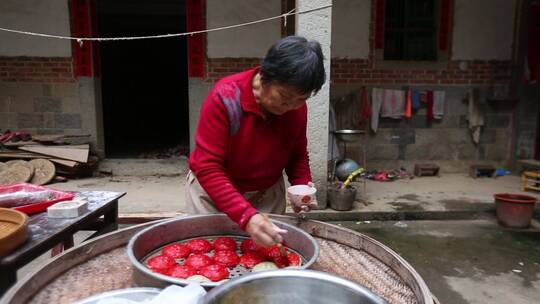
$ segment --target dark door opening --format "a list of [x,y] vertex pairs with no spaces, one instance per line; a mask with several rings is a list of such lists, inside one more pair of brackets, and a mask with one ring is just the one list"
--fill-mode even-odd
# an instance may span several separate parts
[[[102,42],[100,46],[102,77],[102,90],[105,144],[106,157],[165,157],[186,154],[189,149],[188,79],[187,72],[187,41],[185,37]],[[145,36],[185,32],[186,28],[186,9],[185,0],[109,0],[97,1],[98,29],[99,35],[103,37],[120,37]]]

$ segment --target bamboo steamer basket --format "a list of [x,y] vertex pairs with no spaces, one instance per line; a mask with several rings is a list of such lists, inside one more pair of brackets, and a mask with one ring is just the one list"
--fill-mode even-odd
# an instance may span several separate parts
[[4,256],[15,249],[20,245],[25,242],[28,236],[28,216],[25,214],[19,211],[7,208],[0,208],[0,257]]
[[[132,265],[126,253],[127,242],[138,232],[159,222],[155,221],[127,228],[104,235],[84,243],[65,252],[14,285],[0,301],[0,304],[45,303],[69,303],[108,291],[134,287]],[[436,303],[425,282],[410,264],[387,246],[363,234],[341,227],[322,222],[310,220],[298,222],[296,218],[287,216],[272,216],[272,218],[294,225],[312,235],[319,243],[320,255],[310,269],[326,272],[355,282],[369,289],[389,303],[410,303],[429,304]]]

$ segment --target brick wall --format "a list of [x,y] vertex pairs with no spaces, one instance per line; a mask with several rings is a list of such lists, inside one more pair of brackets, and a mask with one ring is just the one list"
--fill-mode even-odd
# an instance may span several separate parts
[[460,62],[453,61],[443,64],[443,67],[436,67],[429,69],[394,69],[372,68],[373,64],[369,60],[357,59],[332,59],[331,66],[331,79],[333,84],[349,84],[372,85],[401,84],[422,84],[445,85],[473,85],[502,84],[510,82],[511,70],[510,62],[506,61],[465,61],[466,69],[462,70],[459,67]]
[[[367,59],[341,59],[333,58],[331,62],[331,84],[380,85],[404,85],[408,84],[421,85],[427,84],[436,85],[479,85],[504,84],[510,82],[511,72],[511,65],[509,61],[453,61],[443,64],[445,66],[428,69],[406,69],[372,68],[373,64]],[[236,73],[260,64],[261,59],[257,58],[211,58],[207,61],[205,82],[213,82],[231,74]],[[465,71],[458,68],[461,62],[466,65]]]
[[208,58],[206,66],[206,73],[205,82],[214,82],[224,77],[235,73],[240,72],[260,64],[261,60],[260,58]]
[[0,57],[0,82],[23,82],[46,83],[67,83],[76,82],[73,73],[73,61],[71,57],[56,57],[52,58],[42,57]]
[[22,130],[34,133],[54,133],[75,134],[80,133],[82,128],[81,109],[78,86],[73,74],[73,63],[72,58],[56,57],[51,58],[45,57],[0,57],[0,131],[11,130]]

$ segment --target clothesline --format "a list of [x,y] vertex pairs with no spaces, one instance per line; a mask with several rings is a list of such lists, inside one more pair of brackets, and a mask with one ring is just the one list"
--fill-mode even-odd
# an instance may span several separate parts
[[26,31],[4,28],[0,27],[0,31],[8,32],[26,35],[57,39],[74,40],[80,43],[84,41],[109,41],[130,40],[153,39],[177,37],[206,33],[248,26],[273,20],[283,18],[286,25],[287,16],[306,14],[332,7],[332,5],[326,5],[310,9],[296,12],[295,9],[283,14],[276,16],[243,23],[232,25],[209,29],[188,32],[168,34],[145,36],[121,37],[79,37],[63,36]]

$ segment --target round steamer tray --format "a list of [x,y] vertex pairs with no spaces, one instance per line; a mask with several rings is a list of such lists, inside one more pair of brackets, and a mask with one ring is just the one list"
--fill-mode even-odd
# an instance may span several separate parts
[[[210,237],[201,237],[193,238],[171,243],[161,247],[155,250],[141,260],[141,263],[146,266],[149,259],[155,256],[161,255],[163,248],[168,245],[175,244],[185,244],[191,240],[198,239],[205,239],[211,243],[219,237],[227,237],[233,239],[237,244],[237,248],[236,252],[239,257],[244,253],[240,249],[241,242],[249,238],[233,235],[218,235]],[[252,273],[251,269],[247,269],[240,265],[233,267],[227,267],[230,272],[229,279],[233,278],[238,277],[247,273]],[[298,252],[287,247],[287,252],[293,252],[299,255],[301,259],[301,264],[298,268],[306,264],[306,258]],[[207,256],[213,257],[216,251],[212,249],[210,252],[206,253]],[[185,259],[176,259],[177,263],[181,265],[185,264]],[[193,281],[187,280],[187,282],[199,282],[197,281]],[[220,284],[221,282],[215,282]]]
[[[126,254],[126,245],[135,234],[163,220],[133,226],[98,237],[73,248],[56,257],[46,264],[20,280],[0,300],[0,304],[47,303],[66,304],[108,291],[134,287],[132,279],[133,271],[131,263]],[[411,303],[427,304],[438,303],[431,294],[425,282],[409,263],[385,245],[363,234],[341,227],[322,222],[310,220],[303,221],[297,224],[297,218],[286,216],[271,216],[271,218],[294,225],[315,237],[320,247],[320,255],[310,269],[322,271],[348,279],[364,286],[391,303]]]
[[11,251],[13,250],[21,244],[25,242],[28,236],[28,217],[23,213],[19,211],[7,208],[0,208],[0,257],[7,255]]
[[[146,266],[146,261],[151,257],[159,254],[164,246],[179,242],[183,243],[192,239],[203,238],[211,241],[220,236],[232,237],[238,243],[247,238],[247,234],[225,215],[221,214],[211,214],[207,215],[199,215],[173,219],[158,223],[139,232],[130,241],[127,248],[127,254],[133,265],[133,279],[136,286],[157,287],[163,288],[171,284],[184,286],[194,281],[176,278],[154,272]],[[284,236],[284,241],[289,250],[300,255],[302,259],[302,264],[299,268],[305,269],[314,264],[319,254],[319,247],[314,238],[299,228],[279,221],[273,221],[275,225],[288,231]],[[239,265],[230,269],[229,279],[243,275],[252,271]],[[200,283],[206,290],[224,282],[206,282]]]

